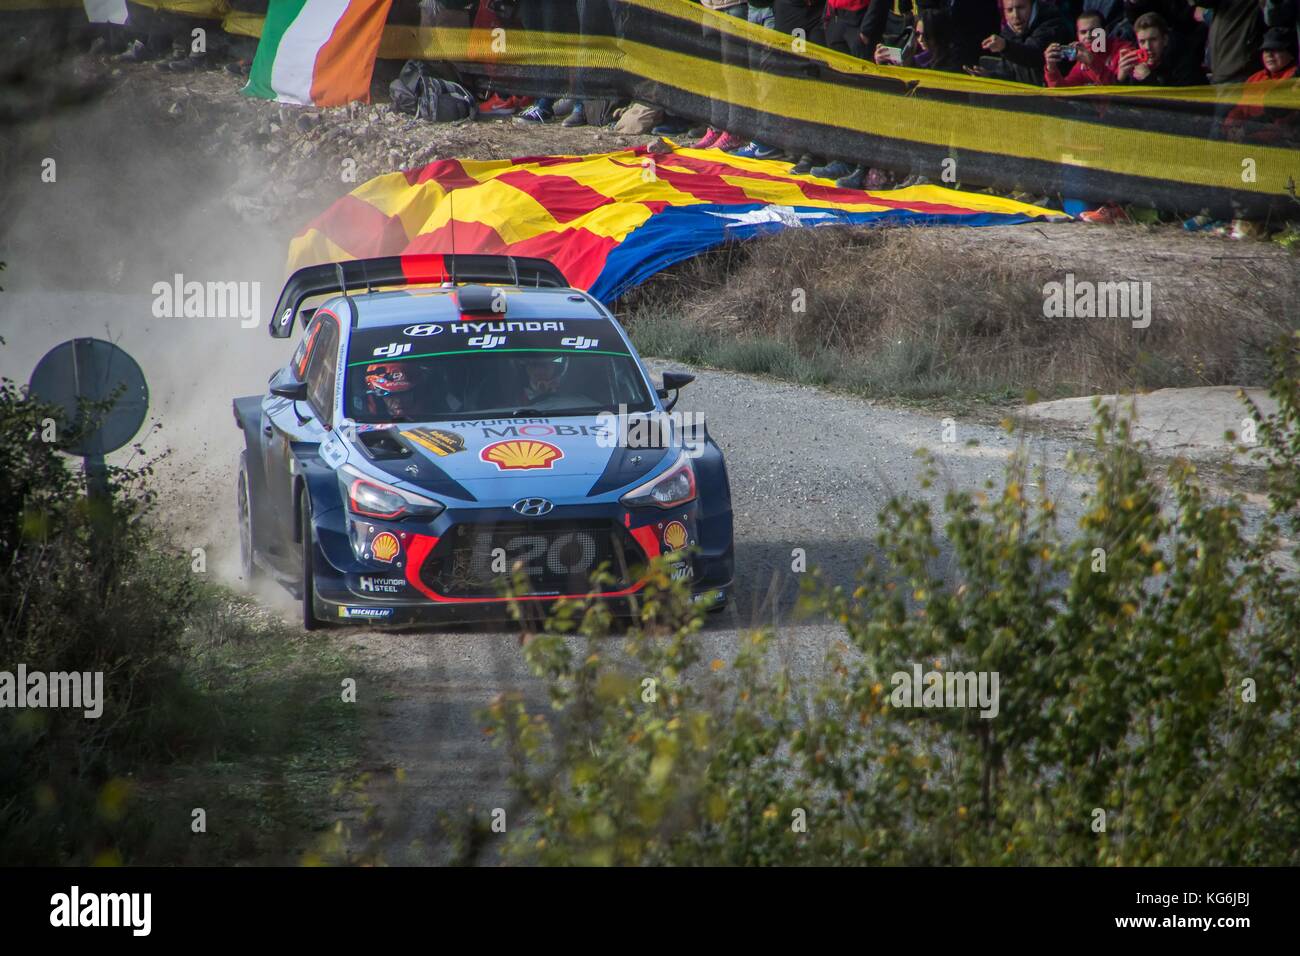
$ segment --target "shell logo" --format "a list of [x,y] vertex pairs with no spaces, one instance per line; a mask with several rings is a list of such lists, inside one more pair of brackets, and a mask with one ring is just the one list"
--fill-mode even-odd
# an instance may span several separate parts
[[547,442],[532,440],[506,440],[494,443],[483,448],[480,453],[481,460],[495,464],[499,470],[550,469],[553,463],[564,457],[564,453],[558,447]]
[[390,532],[382,532],[375,536],[371,543],[371,551],[374,560],[383,563],[391,564],[396,557],[400,549],[398,539]]
[[688,534],[684,525],[678,521],[672,521],[665,528],[663,534],[664,543],[670,551],[677,551],[686,545],[688,538]]

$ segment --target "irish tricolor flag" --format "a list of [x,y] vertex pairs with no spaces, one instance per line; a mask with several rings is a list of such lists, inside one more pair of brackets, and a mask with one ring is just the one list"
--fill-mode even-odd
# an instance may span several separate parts
[[244,94],[301,105],[336,106],[356,100],[368,101],[374,62],[383,28],[392,0],[270,0],[264,26]]

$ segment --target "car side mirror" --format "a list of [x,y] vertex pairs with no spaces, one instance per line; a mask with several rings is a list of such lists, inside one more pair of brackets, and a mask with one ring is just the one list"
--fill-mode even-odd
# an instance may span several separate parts
[[271,384],[269,390],[272,395],[296,402],[307,400],[308,391],[306,382],[291,378],[284,374],[280,374]]
[[[662,386],[656,390],[658,396],[662,399],[668,399],[669,395],[678,391],[695,380],[695,375],[681,372],[665,371],[662,377]],[[678,396],[674,395],[671,402],[665,405],[665,410],[671,410],[678,400]]]

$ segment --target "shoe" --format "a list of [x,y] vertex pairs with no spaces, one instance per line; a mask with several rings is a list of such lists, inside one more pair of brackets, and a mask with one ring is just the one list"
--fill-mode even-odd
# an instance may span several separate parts
[[1187,231],[1192,232],[1203,231],[1209,228],[1215,221],[1205,208],[1196,215],[1186,220],[1182,224],[1182,228]]
[[777,147],[767,146],[756,141],[751,141],[742,148],[732,151],[732,155],[747,158],[765,160],[779,156],[781,151]]
[[727,152],[743,145],[743,140],[736,136],[730,133],[724,132],[714,143],[712,148]]
[[562,121],[561,125],[566,128],[573,128],[587,125],[587,119],[585,113],[585,109],[580,101]]
[[687,132],[691,129],[690,122],[673,117],[667,117],[664,122],[654,127],[651,131],[652,135],[661,136],[668,136],[679,135]]
[[813,167],[817,164],[817,158],[806,153],[801,155],[791,169],[791,173],[795,175],[808,175]]
[[250,71],[250,63],[245,60],[236,60],[225,64],[222,69],[227,73],[241,77],[247,77]]
[[[188,73],[197,71],[203,69],[206,61],[203,54],[191,55],[170,61],[165,65],[168,71],[174,73]],[[163,64],[157,64],[160,68]]]
[[[931,184],[931,182],[927,177],[917,174],[912,174],[905,178],[896,188],[902,189],[914,186],[925,185]],[[1028,199],[1022,199],[1021,202],[1028,202]]]
[[1122,207],[1115,203],[1109,203],[1097,209],[1083,212],[1079,217],[1083,221],[1092,223],[1111,224],[1131,221]]
[[555,101],[552,108],[553,115],[557,118],[566,117],[571,114],[576,107],[580,106],[581,101],[575,99],[571,97],[564,97]]
[[853,170],[845,161],[835,160],[825,165],[813,167],[810,171],[810,175],[819,178],[836,180],[849,174]]
[[543,107],[539,104],[535,104],[515,115],[515,121],[533,124],[542,124],[550,122],[553,118],[552,111]]
[[891,177],[889,173],[883,170],[876,168],[871,168],[866,175],[862,188],[870,190],[875,190],[887,188],[891,182]]
[[116,55],[113,59],[118,62],[128,62],[137,63],[142,62],[148,58],[147,53],[147,49],[143,41],[136,39],[131,42],[125,51]]
[[483,116],[496,117],[513,115],[515,110],[508,99],[502,97],[498,94],[494,93],[478,105],[479,114]]
[[710,127],[704,135],[698,140],[691,144],[691,148],[700,149],[707,149],[712,147],[723,134],[720,130]]
[[851,189],[863,189],[867,173],[866,168],[862,165],[857,165],[848,174],[837,179],[835,184],[838,188]]
[[1242,219],[1233,219],[1231,225],[1229,236],[1234,239],[1266,239],[1268,234],[1266,227],[1260,222]]

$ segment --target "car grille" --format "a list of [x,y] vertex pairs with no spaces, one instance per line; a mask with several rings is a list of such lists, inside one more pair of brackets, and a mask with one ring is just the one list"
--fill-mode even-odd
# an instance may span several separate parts
[[540,521],[491,524],[458,524],[447,532],[420,570],[421,581],[439,594],[455,597],[501,597],[513,573],[522,574],[532,595],[585,594],[591,589],[590,575],[604,564],[615,579],[598,587],[600,593],[627,589],[643,575],[646,562],[641,549],[623,527],[609,521]]

